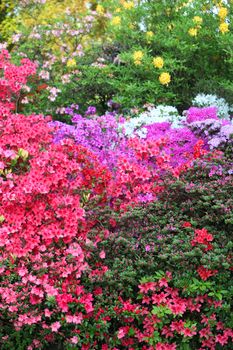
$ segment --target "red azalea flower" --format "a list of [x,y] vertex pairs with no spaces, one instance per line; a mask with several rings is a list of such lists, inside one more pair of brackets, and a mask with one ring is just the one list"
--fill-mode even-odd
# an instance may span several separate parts
[[187,227],[191,227],[192,226],[190,222],[184,222],[182,225],[182,227],[187,228]]

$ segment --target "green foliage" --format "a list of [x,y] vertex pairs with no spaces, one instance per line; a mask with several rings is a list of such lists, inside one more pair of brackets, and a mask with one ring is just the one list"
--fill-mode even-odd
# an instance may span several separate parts
[[[232,62],[233,57],[232,42],[232,2],[226,3],[227,14],[225,18],[218,15],[219,8],[214,1],[197,0],[184,5],[183,1],[168,0],[164,1],[144,1],[135,3],[133,8],[132,2],[107,0],[102,2],[98,11],[95,3],[88,11],[78,14],[72,12],[67,16],[62,5],[56,10],[57,16],[49,16],[55,5],[55,1],[41,7],[36,6],[34,10],[38,12],[38,19],[31,22],[24,15],[18,27],[18,32],[21,36],[13,51],[13,56],[17,56],[20,51],[39,62],[39,73],[44,70],[49,72],[49,81],[41,77],[36,80],[37,86],[44,83],[61,90],[57,98],[51,103],[47,89],[35,94],[35,85],[29,97],[30,105],[20,107],[27,112],[35,111],[39,104],[44,112],[56,114],[57,107],[70,105],[75,99],[84,111],[89,104],[94,104],[100,113],[107,109],[107,102],[110,98],[122,105],[122,109],[128,110],[135,107],[140,108],[146,103],[176,105],[181,112],[188,107],[197,93],[215,93],[232,104],[232,79],[233,75]],[[88,14],[93,18],[88,30],[85,23]],[[165,79],[160,81],[162,72],[169,74],[171,81]],[[157,66],[153,60],[159,56],[163,61],[162,65]],[[77,52],[77,47],[80,43],[83,47]],[[126,3],[131,3],[131,7],[127,8]],[[220,30],[222,24],[228,26]],[[64,83],[64,75],[69,77]],[[33,38],[34,34],[38,35],[38,39]],[[61,29],[59,36],[55,33]],[[72,35],[76,30],[78,35]]]

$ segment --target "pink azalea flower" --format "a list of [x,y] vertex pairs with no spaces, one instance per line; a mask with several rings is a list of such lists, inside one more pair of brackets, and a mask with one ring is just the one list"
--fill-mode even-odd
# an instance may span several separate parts
[[99,255],[101,259],[105,259],[106,255],[104,250],[102,250]]
[[51,324],[51,328],[53,332],[58,332],[58,330],[59,330],[61,326],[60,322],[55,322]]

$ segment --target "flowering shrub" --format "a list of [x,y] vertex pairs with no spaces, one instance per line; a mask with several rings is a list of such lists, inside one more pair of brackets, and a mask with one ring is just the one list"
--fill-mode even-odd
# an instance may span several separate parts
[[[196,137],[187,127],[173,128],[171,122],[154,122],[161,120],[158,116],[162,112],[170,118],[170,111],[173,115],[174,108],[166,107],[158,107],[155,111],[156,116],[146,119],[143,115],[133,118],[133,122],[115,114],[106,114],[100,117],[87,111],[85,115],[88,119],[77,113],[78,106],[74,104],[73,108],[66,108],[67,114],[71,116],[75,125],[73,126],[54,121],[53,125],[59,126],[55,135],[54,142],[59,142],[65,138],[72,138],[76,142],[88,147],[98,156],[99,160],[107,166],[114,174],[113,186],[116,186],[115,180],[125,173],[123,182],[118,184],[114,193],[120,195],[121,191],[119,189],[128,178],[136,186],[134,189],[130,186],[130,191],[124,189],[125,194],[130,193],[129,201],[133,199],[132,193],[134,193],[134,201],[140,198],[154,198],[151,180],[158,176],[161,172],[168,171],[177,176],[188,167],[192,164],[192,160],[198,157],[206,151],[203,149],[204,142]],[[96,111],[94,107],[89,107],[90,110]],[[139,186],[140,180],[145,186]],[[118,124],[115,118],[119,119]]]
[[[111,171],[112,175],[112,179],[109,183],[108,192],[111,204],[125,208],[125,205],[132,205],[142,199],[146,195],[151,200],[156,197],[156,193],[162,191],[162,181],[159,180],[160,172],[168,171],[175,172],[169,164],[169,159],[162,150],[165,144],[164,139],[147,141],[136,138],[127,140],[121,132],[118,133],[118,125],[114,117],[108,115],[89,120],[84,118],[80,115],[74,113],[73,120],[75,123],[75,127],[62,124],[58,122],[53,122],[52,124],[60,127],[55,135],[54,141],[58,142],[63,139],[69,138],[73,138],[77,144],[85,145],[89,148],[97,155],[99,160],[107,166]],[[180,169],[174,169],[179,173]],[[72,109],[69,113],[73,113]]]
[[[75,126],[65,124],[58,122],[54,122],[53,125],[59,126],[55,135],[54,142],[58,142],[65,138],[72,138],[77,142],[90,148],[99,157],[100,161],[107,165],[113,171],[118,160],[123,157],[131,162],[137,160],[136,164],[154,168],[156,164],[151,157],[146,156],[147,147],[154,147],[161,140],[162,151],[165,153],[167,165],[173,166],[173,170],[168,166],[166,169],[178,174],[183,165],[191,163],[195,147],[201,147],[202,143],[188,127],[182,127],[181,118],[179,123],[178,111],[173,107],[167,106],[160,106],[150,109],[148,113],[144,113],[131,119],[124,118],[116,113],[107,113],[99,118],[93,106],[88,108],[94,109],[94,113],[89,114],[86,112],[84,117],[78,113],[77,104],[72,108],[65,109],[66,114],[70,115]],[[196,107],[197,113],[194,115],[202,113],[204,119],[208,116]],[[135,157],[136,145],[137,143],[137,153],[141,147],[140,154]],[[206,135],[199,135],[205,140]],[[207,142],[205,142],[206,148],[208,148]],[[162,122],[163,118],[168,121]]]
[[[119,329],[117,335],[118,339],[117,343],[125,348],[138,349],[174,350],[177,349],[195,349],[200,345],[202,350],[206,348],[215,349],[220,345],[230,349],[230,345],[233,334],[232,330],[219,320],[218,313],[218,309],[221,308],[221,303],[206,295],[198,295],[195,297],[185,297],[179,293],[178,289],[170,287],[171,275],[168,271],[165,275],[159,271],[154,278],[144,278],[139,286],[140,291],[139,298],[142,299],[142,305],[131,301],[121,301],[120,305],[116,308],[117,314],[119,314],[122,325]],[[200,319],[198,323],[196,319]]]
[[[1,58],[1,64],[7,83],[5,83],[6,89],[2,90],[0,141],[0,178],[1,186],[0,199],[0,298],[1,348],[6,349],[12,348],[27,349],[37,348],[60,337],[59,329],[66,323],[72,334],[76,324],[82,323],[83,318],[88,317],[93,309],[93,295],[79,282],[83,273],[90,277],[91,273],[86,260],[89,253],[87,235],[93,224],[91,220],[88,222],[85,217],[85,205],[87,201],[90,208],[106,201],[105,190],[112,175],[98,163],[92,153],[80,145],[76,146],[69,140],[64,141],[62,145],[56,145],[51,142],[53,129],[48,127],[48,122],[43,116],[11,114],[8,100],[11,96],[11,91],[18,94],[21,83],[25,83],[24,76],[28,74],[23,65],[17,68],[7,63],[7,52]],[[11,69],[19,74],[11,75]],[[106,267],[101,265],[104,273]]]
[[192,100],[192,104],[195,106],[200,107],[216,107],[217,109],[217,113],[220,118],[224,118],[226,119],[230,117],[233,112],[233,105],[232,107],[228,105],[228,103],[223,98],[219,98],[215,95],[207,94],[199,94]]
[[[136,132],[138,136],[142,138],[146,138],[147,134],[147,129],[142,127],[146,125],[149,125],[157,123],[162,123],[167,122],[172,124],[172,127],[178,127],[181,120],[182,119],[179,115],[178,111],[175,107],[171,106],[166,106],[160,105],[156,107],[150,104],[146,106],[147,110],[142,113],[138,116],[128,119],[124,125],[125,135],[132,136]],[[136,129],[141,129],[137,131]]]
[[211,149],[216,148],[224,150],[231,150],[233,143],[233,127],[232,122],[227,119],[219,119],[217,116],[217,111],[216,107],[210,107],[202,108],[192,107],[186,112],[187,114],[186,123],[196,136],[206,139],[207,143]]
[[[139,349],[221,349],[231,349],[232,321],[230,315],[231,285],[230,278],[232,267],[232,240],[230,234],[232,227],[232,162],[216,152],[215,157],[199,161],[194,168],[182,174],[176,183],[171,183],[167,178],[167,187],[159,197],[159,201],[154,202],[149,205],[135,209],[118,220],[113,232],[106,242],[101,242],[99,249],[105,249],[105,262],[109,269],[104,277],[105,285],[99,284],[108,296],[109,305],[119,292],[121,296],[120,303],[117,308],[118,318],[118,345]],[[109,214],[102,212],[102,216]]]
[[191,123],[190,127],[194,132],[195,133],[200,136],[202,135],[208,138],[208,143],[211,149],[212,148],[221,148],[225,149],[229,146],[233,147],[232,146],[233,138],[232,140],[233,130],[233,125],[229,123],[222,123],[221,121],[217,121],[212,119],[207,119],[207,120],[200,122],[195,122]]
[[[100,198],[111,175],[95,162],[90,153],[80,146],[76,147],[70,142],[63,145],[43,147],[43,151],[39,150],[33,155],[29,152],[29,159],[22,155],[18,158],[17,167],[11,168],[12,173],[4,171],[1,181],[2,190],[0,211],[1,215],[0,241],[1,253],[1,314],[4,319],[21,334],[30,331],[30,326],[47,341],[54,341],[53,332],[57,333],[62,324],[63,317],[65,313],[67,323],[80,324],[84,316],[92,311],[92,296],[79,281],[83,273],[90,273],[85,257],[87,253],[85,246],[87,242],[87,233],[91,226],[91,221],[86,223],[84,205],[88,197],[89,205],[100,205]],[[8,327],[2,329],[2,336],[6,336],[9,331]],[[44,122],[44,132],[49,130]],[[1,149],[5,149],[5,144],[1,143]],[[20,340],[8,339],[14,343]],[[5,152],[4,156],[9,159],[9,155]],[[28,346],[30,343],[30,336],[28,335]],[[13,137],[9,133],[7,138]],[[72,307],[72,302],[76,307]]]
[[131,111],[135,113],[132,117],[128,116],[124,117],[116,112],[107,112],[102,116],[98,116],[97,112],[95,107],[90,107],[85,112],[83,116],[79,113],[79,105],[72,105],[72,107],[59,109],[65,119],[71,119],[74,125],[68,125],[57,121],[52,124],[58,127],[54,140],[54,142],[60,142],[63,138],[68,137],[74,139],[76,142],[91,148],[101,161],[112,169],[117,160],[122,154],[132,155],[132,151],[128,149],[128,140],[131,138],[140,138],[143,144],[143,140],[155,141],[162,138],[166,139],[163,149],[170,158],[171,165],[176,166],[188,161],[193,150],[199,139],[203,140],[205,149],[221,148],[222,150],[231,149],[232,145],[232,122],[227,119],[219,119],[217,115],[217,111],[216,107],[202,107],[204,108],[192,107],[184,112],[184,116],[179,116],[176,108],[171,106],[147,106],[148,110],[138,115],[139,110]]
[[0,41],[2,42],[3,40],[8,38],[15,29],[14,17],[13,10],[15,5],[15,1],[13,0],[2,0],[0,6]]
[[[60,144],[51,143],[53,130],[43,116],[32,115],[28,117],[20,114],[11,114],[8,102],[12,94],[18,94],[27,74],[35,72],[25,70],[24,65],[18,67],[8,64],[7,52],[3,52],[1,64],[6,88],[2,90],[1,101],[0,179],[1,183],[0,228],[0,306],[3,323],[1,329],[1,347],[6,349],[13,346],[31,349],[40,347],[49,342],[53,342],[57,339],[63,339],[69,343],[75,341],[76,325],[82,324],[84,319],[92,317],[94,299],[87,282],[82,284],[83,275],[90,281],[96,276],[101,277],[108,269],[102,262],[105,252],[100,253],[98,265],[92,268],[88,261],[91,253],[89,247],[96,246],[101,239],[99,230],[93,235],[87,235],[96,223],[95,217],[90,215],[87,220],[87,213],[96,207],[111,204],[116,209],[122,201],[125,207],[140,193],[146,190],[152,190],[154,186],[154,172],[138,167],[134,164],[126,164],[122,161],[118,168],[119,173],[113,182],[107,168],[101,165],[93,154],[80,144],[76,145],[70,140],[65,140]],[[165,169],[163,157],[159,157],[159,143],[148,149],[149,156],[158,156],[160,169]],[[140,182],[137,174],[144,170],[141,176],[148,176]],[[62,328],[68,328],[68,333],[61,333]],[[134,192],[136,184],[138,185],[138,192]],[[107,230],[102,238],[108,236]],[[137,153],[141,150],[139,143]],[[161,190],[155,187],[154,192]],[[88,113],[94,112],[89,109]]]
[[94,107],[89,107],[84,116],[80,115],[78,110],[80,106],[76,105],[71,108],[66,108],[66,115],[72,118],[73,125],[69,125],[56,121],[52,122],[52,125],[56,126],[57,130],[53,142],[58,143],[65,138],[71,138],[77,143],[89,148],[98,156],[100,161],[112,169],[115,167],[117,160],[126,149],[126,140],[123,135],[118,129],[118,123],[116,117],[110,113],[102,116],[96,116]]
[[0,84],[1,88],[0,97],[0,113],[3,115],[13,109],[17,111],[18,103],[20,95],[21,88],[27,89],[26,83],[29,76],[36,74],[36,65],[27,58],[21,60],[21,66],[19,67],[13,64],[9,60],[10,56],[7,50],[4,49],[0,51]]

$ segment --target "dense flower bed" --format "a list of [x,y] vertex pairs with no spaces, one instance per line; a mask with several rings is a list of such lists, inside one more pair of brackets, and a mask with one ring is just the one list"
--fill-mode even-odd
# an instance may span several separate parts
[[[95,107],[89,107],[83,117],[79,112],[79,105],[72,105],[71,107],[63,109],[63,113],[72,120],[73,126],[57,121],[50,124],[58,127],[53,141],[57,143],[66,138],[71,138],[77,143],[85,146],[92,150],[102,162],[112,170],[122,156],[132,159],[136,157],[132,150],[132,144],[141,162],[138,152],[141,147],[148,149],[148,146],[160,140],[167,158],[167,162],[173,167],[172,171],[174,172],[181,166],[190,162],[194,149],[200,145],[201,139],[205,150],[220,148],[225,149],[232,146],[233,125],[229,119],[220,119],[216,107],[192,107],[185,111],[185,116],[179,117],[178,112],[174,107],[168,106],[160,106],[155,108],[149,104],[147,111],[131,119],[127,119],[115,112],[107,112],[102,116],[97,116]],[[149,161],[149,158],[144,157],[144,160]],[[143,151],[140,150],[141,157]]]
[[[215,108],[190,108],[180,126],[174,128],[170,120],[163,122],[141,123],[135,128],[129,127],[128,121],[115,113],[97,116],[94,107],[89,107],[84,117],[78,113],[78,105],[65,110],[72,118],[74,125],[65,125],[39,115],[25,115],[16,113],[21,89],[25,87],[28,78],[36,73],[36,65],[25,59],[19,67],[12,64],[6,51],[2,51],[0,58],[1,79],[0,124],[0,341],[1,349],[45,349],[54,346],[60,349],[146,349],[150,350],[183,349],[230,349],[232,334],[229,311],[231,294],[230,287],[230,273],[232,269],[232,243],[230,235],[232,222],[232,163],[229,152],[232,148],[230,120],[219,120]],[[217,144],[210,141],[216,138],[220,140]]]

